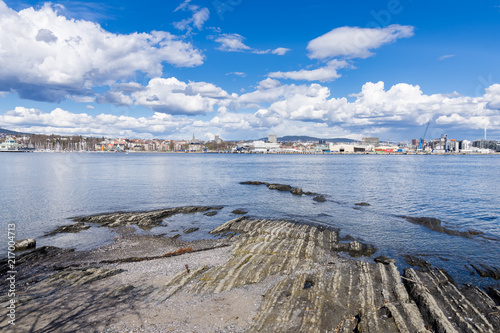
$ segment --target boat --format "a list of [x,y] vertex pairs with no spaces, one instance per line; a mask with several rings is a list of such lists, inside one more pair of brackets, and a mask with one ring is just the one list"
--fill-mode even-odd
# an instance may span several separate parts
[[18,143],[17,143],[15,139],[11,137],[8,137],[4,142],[0,143],[0,152],[33,152],[36,148],[32,148],[26,147]]

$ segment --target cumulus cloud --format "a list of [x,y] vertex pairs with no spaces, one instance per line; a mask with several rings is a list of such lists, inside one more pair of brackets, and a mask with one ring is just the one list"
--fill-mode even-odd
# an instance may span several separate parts
[[269,77],[274,78],[291,79],[295,80],[318,81],[325,82],[334,80],[342,76],[337,72],[338,69],[347,67],[348,63],[345,61],[340,61],[335,59],[328,62],[326,66],[317,69],[311,70],[305,70],[282,72],[272,72],[268,74]]
[[347,26],[334,29],[327,33],[310,41],[307,47],[310,59],[326,59],[336,57],[359,58],[366,58],[373,55],[372,50],[380,47],[385,44],[391,43],[401,38],[407,38],[413,36],[413,26],[404,26],[395,24],[384,28],[371,28],[349,27]]
[[91,95],[93,87],[110,84],[118,80],[126,80],[134,76],[137,71],[143,72],[151,76],[161,75],[164,62],[181,67],[191,67],[203,64],[203,54],[190,44],[167,32],[155,31],[148,33],[135,33],[124,35],[110,33],[94,22],[69,19],[59,14],[56,6],[47,3],[39,9],[29,8],[17,12],[7,7],[6,3],[0,0],[0,54],[0,91],[16,91],[21,98],[54,102],[62,101],[68,95]]
[[167,79],[161,78],[155,78],[150,81],[145,89],[132,93],[131,97],[134,101],[134,105],[140,105],[145,106],[155,111],[171,114],[184,114],[191,115],[202,114],[213,111],[213,107],[221,101],[227,99],[233,99],[235,96],[229,94],[224,90],[210,83],[202,82],[192,82],[186,83],[172,77]]
[[79,135],[100,136],[155,137],[159,136],[166,137],[174,133],[178,134],[179,129],[192,124],[194,120],[186,118],[177,118],[171,115],[160,113],[156,113],[150,117],[141,117],[137,118],[129,116],[120,116],[108,114],[101,114],[96,116],[92,116],[85,113],[72,113],[63,109],[57,108],[47,113],[33,108],[18,107],[0,116],[0,122],[18,130],[33,133],[70,135],[75,134]]

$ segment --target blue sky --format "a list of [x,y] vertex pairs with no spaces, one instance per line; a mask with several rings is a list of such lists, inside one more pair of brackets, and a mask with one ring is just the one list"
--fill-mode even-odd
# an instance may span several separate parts
[[428,138],[434,138],[444,133],[456,139],[482,139],[486,127],[489,138],[500,140],[500,0],[434,2],[409,0],[367,1],[262,1],[258,0],[124,1],[56,1],[49,3],[34,1],[0,1],[0,127],[28,132],[128,137],[187,139],[194,134],[203,140],[218,135],[227,140],[259,138],[268,134],[360,138],[364,136],[377,136],[384,140],[408,140],[422,136],[426,122],[431,121]]

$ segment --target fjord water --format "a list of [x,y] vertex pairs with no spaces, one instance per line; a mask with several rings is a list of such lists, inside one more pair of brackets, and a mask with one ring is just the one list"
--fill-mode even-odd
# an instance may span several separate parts
[[[112,241],[116,234],[111,230],[94,226],[84,232],[42,237],[59,226],[71,223],[70,217],[117,211],[141,211],[191,205],[220,205],[225,207],[215,216],[175,216],[166,220],[164,225],[144,232],[174,234],[173,229],[184,223],[194,223],[204,232],[234,217],[231,211],[237,208],[247,210],[252,217],[282,218],[326,224],[341,229],[341,235],[348,235],[375,245],[380,250],[375,256],[382,254],[396,258],[399,268],[407,267],[401,257],[406,254],[416,255],[449,272],[457,282],[484,285],[495,281],[471,275],[465,265],[471,262],[500,267],[500,181],[500,156],[455,156],[296,155],[204,154],[32,153],[28,154],[0,154],[0,217],[5,236],[8,223],[17,223],[17,238],[37,238],[38,246],[50,245],[80,250],[93,248]],[[447,227],[463,231],[471,229],[485,233],[470,239],[439,233],[409,222],[398,215],[436,217]],[[319,204],[308,197],[270,190],[263,186],[240,185],[239,181],[254,180],[287,184],[325,195],[327,201]],[[368,202],[370,206],[354,206],[360,202]]]

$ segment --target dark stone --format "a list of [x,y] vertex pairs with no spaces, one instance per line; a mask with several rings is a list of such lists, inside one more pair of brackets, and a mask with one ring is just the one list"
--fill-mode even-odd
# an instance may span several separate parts
[[189,228],[183,231],[186,234],[192,233],[200,229],[197,227],[192,227],[194,228]]
[[489,277],[494,278],[492,279],[499,280],[500,278],[500,268],[491,266],[487,266],[482,264],[471,264],[471,265],[477,272],[482,278]]
[[425,217],[398,216],[403,218],[412,223],[416,224],[421,225],[431,230],[438,232],[443,233],[454,236],[458,236],[466,238],[471,238],[475,235],[481,235],[483,232],[471,230],[467,231],[460,231],[447,228],[441,225],[442,221],[436,218]]
[[303,194],[308,196],[312,195],[316,195],[318,194],[313,192],[307,191],[305,192],[303,192]]
[[292,194],[301,196],[303,193],[302,188],[292,188],[292,190],[290,190],[290,194],[291,192]]
[[356,206],[370,206],[370,204],[365,202],[361,202],[359,203],[355,203]]
[[240,182],[240,184],[245,185],[266,185],[270,184],[266,182],[254,181],[243,181],[245,182]]
[[171,237],[169,237],[173,240],[174,240],[180,237],[182,235],[179,234],[177,234],[175,235]]
[[426,270],[430,267],[431,267],[431,264],[425,260],[411,255],[404,255],[404,260],[408,265],[421,268],[421,269]]
[[378,263],[381,263],[387,265],[392,263],[393,264],[395,263],[395,259],[394,259],[381,255],[381,256],[374,258],[374,261]]
[[34,239],[22,239],[24,240],[19,240],[15,242],[15,250],[13,251],[23,251],[29,249],[36,248],[36,240]]
[[268,184],[267,186],[269,189],[281,191],[290,191],[292,190],[292,186],[283,184]]
[[202,215],[209,216],[213,216],[217,214],[219,212],[215,211],[210,211],[205,213]]
[[498,307],[499,305],[500,307],[500,290],[494,287],[488,286],[484,288],[488,295],[494,300]]
[[51,236],[60,233],[77,233],[81,231],[89,229],[91,227],[82,222],[79,222],[69,225],[62,226],[57,228],[51,232],[45,235],[46,236]]
[[232,214],[243,215],[248,213],[248,212],[241,209],[238,209],[234,210],[231,212]]
[[318,195],[314,197],[313,200],[317,202],[325,202],[326,200],[324,196],[322,195]]

